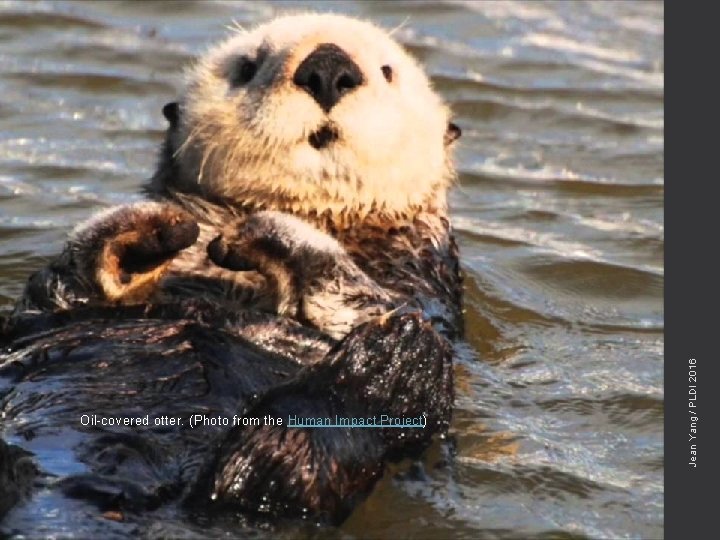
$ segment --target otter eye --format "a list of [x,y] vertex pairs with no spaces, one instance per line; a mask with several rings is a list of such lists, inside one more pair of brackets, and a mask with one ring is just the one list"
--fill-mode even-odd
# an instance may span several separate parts
[[252,80],[257,71],[257,62],[243,58],[240,62],[237,70],[232,78],[231,82],[234,86],[238,86],[246,84]]
[[392,82],[393,75],[393,71],[390,65],[383,65],[381,68],[383,74],[385,78],[388,82]]

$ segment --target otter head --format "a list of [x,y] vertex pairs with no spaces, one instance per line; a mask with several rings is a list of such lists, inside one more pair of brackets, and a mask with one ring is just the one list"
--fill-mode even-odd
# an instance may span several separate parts
[[386,32],[367,22],[332,14],[284,15],[249,31],[242,31],[210,50],[188,71],[185,91],[178,105],[166,105],[165,114],[171,124],[167,143],[172,162],[172,183],[177,189],[198,190],[206,196],[234,203],[302,213],[387,211],[400,212],[415,208],[445,209],[445,192],[453,176],[450,146],[460,133],[449,121],[449,110],[432,88],[423,70]]

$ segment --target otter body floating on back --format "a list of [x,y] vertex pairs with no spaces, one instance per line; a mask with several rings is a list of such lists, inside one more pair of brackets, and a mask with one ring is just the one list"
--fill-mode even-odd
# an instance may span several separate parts
[[[456,247],[446,213],[446,192],[454,174],[449,148],[460,133],[420,68],[385,32],[368,23],[336,15],[285,16],[232,37],[206,54],[189,71],[183,97],[163,110],[170,124],[158,169],[147,189],[148,201],[105,211],[76,228],[61,255],[33,276],[0,334],[0,416],[0,438],[0,513],[12,529],[49,530],[61,523],[48,518],[45,528],[32,529],[30,516],[54,497],[76,500],[79,530],[92,531],[104,517],[122,517],[124,530],[159,519],[171,508],[229,507],[272,516],[299,516],[339,523],[370,491],[388,461],[418,454],[435,434],[447,431],[453,398],[452,343],[461,334],[461,288]],[[426,429],[309,429],[275,425],[189,425],[195,413],[210,418],[251,418],[426,417]],[[151,417],[151,426],[94,426],[89,419],[145,417]]]

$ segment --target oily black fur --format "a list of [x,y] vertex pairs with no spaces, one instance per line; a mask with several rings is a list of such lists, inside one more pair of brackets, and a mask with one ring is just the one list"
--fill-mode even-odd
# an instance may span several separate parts
[[[43,452],[46,447],[63,447],[66,461],[87,472],[48,478],[42,458],[38,460],[39,475],[51,493],[84,501],[100,514],[121,515],[127,524],[174,508],[235,508],[268,516],[304,517],[338,524],[370,491],[389,461],[418,454],[435,434],[446,432],[453,402],[451,337],[458,336],[459,286],[446,278],[458,274],[454,254],[440,255],[443,244],[413,235],[439,225],[419,218],[402,228],[366,228],[366,238],[379,241],[355,241],[353,227],[335,232],[337,239],[351,239],[327,251],[291,236],[281,213],[258,213],[230,224],[208,248],[211,260],[233,268],[233,253],[251,267],[288,282],[299,312],[285,316],[244,309],[210,295],[207,299],[161,295],[156,301],[132,306],[111,305],[94,296],[61,310],[17,309],[0,333],[0,412],[6,419],[0,434],[29,453]],[[383,414],[412,417],[426,414],[426,429],[302,429],[273,426],[246,427],[208,426],[192,429],[186,423],[194,413],[231,418],[235,415],[284,418],[290,415],[364,417]],[[103,428],[80,426],[80,415],[182,417],[183,426]],[[0,492],[4,508],[25,500],[4,519],[11,524],[31,512],[36,497],[8,473],[9,482]],[[333,328],[333,304],[324,304],[328,298],[360,314],[346,331]],[[152,249],[163,234],[141,244]],[[192,227],[180,226],[178,235],[185,238]],[[15,469],[6,457],[0,471]],[[41,290],[34,276],[29,290]],[[50,266],[51,284],[59,279]],[[162,245],[176,245],[166,238]]]
[[[128,523],[174,508],[236,508],[269,516],[308,517],[337,524],[370,492],[388,461],[418,454],[434,435],[447,430],[453,397],[451,344],[443,334],[455,323],[436,307],[423,308],[424,290],[408,279],[392,288],[413,287],[413,297],[388,293],[367,275],[371,272],[393,285],[382,272],[385,253],[363,271],[338,243],[318,235],[315,245],[292,234],[295,221],[278,213],[260,212],[229,224],[222,237],[209,245],[211,259],[231,267],[233,252],[251,261],[247,264],[290,284],[300,312],[289,318],[254,310],[240,310],[215,299],[169,297],[172,301],[125,306],[108,304],[95,297],[64,310],[19,310],[3,324],[0,341],[5,351],[0,357],[0,410],[7,419],[1,433],[30,453],[43,452],[47,445],[64,447],[65,459],[86,471],[52,479],[39,459],[39,474],[48,489],[59,496],[86,501],[100,514],[121,515]],[[207,426],[191,429],[186,422],[197,412],[231,418],[235,415],[282,418],[290,415],[364,417],[379,415],[428,418],[426,429],[302,429],[274,426],[241,427]],[[444,263],[429,265],[434,255],[422,240],[409,241],[415,228],[404,231],[369,231],[400,246],[418,246],[428,296],[444,289]],[[102,428],[79,425],[81,414],[96,414],[100,417],[126,416],[177,417],[184,420],[182,426]],[[196,233],[185,219],[175,228],[153,228],[154,235],[140,237],[141,249],[154,253],[164,246],[182,243]],[[27,501],[6,518],[9,522],[33,509],[34,497],[14,475],[0,493],[5,508],[21,500]],[[324,311],[328,297],[361,314],[350,329],[336,334],[327,325],[333,323],[332,306]],[[110,223],[99,228],[113,238],[118,226]],[[4,463],[0,467],[14,472],[15,465]],[[357,253],[368,254],[369,242]]]
[[330,351],[324,362],[305,368],[295,377],[273,388],[246,408],[246,415],[260,417],[267,415],[283,418],[292,416],[335,419],[337,415],[345,417],[370,418],[382,411],[396,417],[419,417],[426,414],[427,429],[375,429],[325,428],[300,430],[278,426],[266,426],[232,429],[220,447],[217,462],[212,463],[201,477],[210,479],[209,491],[219,503],[239,505],[249,510],[301,517],[315,511],[329,521],[342,520],[365,495],[382,473],[385,461],[422,449],[429,443],[433,433],[446,430],[453,398],[450,348],[418,314],[407,314],[361,326]]
[[[265,514],[314,518],[331,522],[342,521],[381,475],[385,462],[422,449],[434,433],[447,429],[452,401],[451,348],[417,313],[391,315],[388,319],[362,325],[331,349],[322,361],[303,369],[296,361],[268,352],[237,334],[238,330],[257,322],[272,326],[273,318],[253,312],[230,315],[198,302],[182,306],[155,306],[141,316],[139,308],[89,309],[17,320],[2,333],[11,350],[0,365],[0,380],[5,381],[0,407],[9,420],[3,428],[4,435],[20,441],[30,451],[73,440],[65,454],[90,471],[49,481],[50,488],[65,496],[85,500],[102,512],[119,512],[128,520],[166,505],[228,506]],[[428,415],[428,428],[420,430],[298,429],[284,427],[189,427],[187,420],[193,413],[229,417],[238,414],[254,417],[300,415],[317,416]],[[165,415],[183,418],[183,426],[136,428],[85,427],[80,424],[80,415],[117,416],[143,416],[149,413],[151,420]],[[0,502],[7,508],[23,487],[12,471],[18,469],[5,452],[0,454],[0,470],[8,480],[0,490]],[[306,330],[306,337],[330,345],[324,338]]]

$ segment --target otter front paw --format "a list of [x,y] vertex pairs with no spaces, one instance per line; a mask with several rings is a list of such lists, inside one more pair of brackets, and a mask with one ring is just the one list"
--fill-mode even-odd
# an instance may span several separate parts
[[216,238],[208,247],[208,254],[213,262],[228,269],[241,271],[263,269],[274,263],[288,265],[306,262],[308,258],[325,260],[329,261],[344,254],[343,248],[335,239],[304,221],[292,215],[274,211],[263,211],[249,215],[237,223],[227,228],[224,234]]
[[355,326],[380,315],[393,307],[393,301],[390,295],[359,268],[345,250],[334,238],[293,216],[276,212],[265,211],[249,215],[245,220],[211,242],[208,247],[208,256],[217,265],[237,271],[257,270],[267,278],[276,296],[277,313],[296,318],[321,330],[336,339],[341,339]]
[[235,271],[258,271],[268,279],[275,290],[278,313],[289,316],[295,316],[300,308],[300,303],[311,282],[316,281],[329,272],[345,254],[343,249],[335,239],[294,216],[272,211],[265,211],[252,214],[230,227],[208,245],[208,256],[216,265]]
[[87,222],[76,231],[72,240],[88,278],[98,285],[106,299],[126,303],[142,302],[149,296],[173,259],[180,251],[194,244],[199,236],[199,227],[193,218],[185,212],[172,206],[155,203],[141,203],[122,207],[100,215]]

